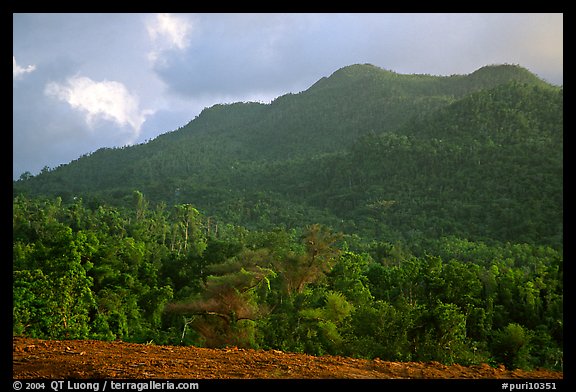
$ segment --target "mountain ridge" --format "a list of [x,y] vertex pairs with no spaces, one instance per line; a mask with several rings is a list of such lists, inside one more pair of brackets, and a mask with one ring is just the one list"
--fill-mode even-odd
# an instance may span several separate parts
[[[210,121],[215,118],[222,122],[221,112],[225,111],[229,114],[234,111],[240,113],[240,117],[231,117],[236,126],[239,118],[246,122],[252,120],[252,116],[261,114],[270,115],[269,111],[283,101],[304,95],[314,93],[319,89],[319,83],[329,83],[329,89],[341,87],[342,86],[334,86],[334,79],[340,79],[339,74],[353,81],[376,75],[392,75],[396,78],[421,78],[438,81],[453,79],[473,79],[472,85],[477,84],[477,80],[484,78],[487,73],[493,75],[492,71],[498,70],[498,85],[511,80],[515,80],[527,83],[543,84],[551,86],[524,68],[516,65],[491,65],[482,67],[468,75],[436,76],[421,74],[400,74],[380,68],[371,64],[355,64],[340,68],[327,77],[323,77],[307,89],[297,94],[289,93],[278,97],[269,104],[265,104],[254,102],[236,102],[229,104],[216,104],[202,110],[200,114],[183,126],[176,130],[164,133],[149,141],[149,142],[123,148],[102,148],[96,151],[87,153],[72,162],[102,150],[112,150],[137,148],[158,139],[180,133],[186,133],[191,127],[195,131],[202,130],[202,127],[210,126]],[[226,129],[230,124],[218,124],[218,129]],[[250,109],[252,113],[246,114],[246,109]],[[502,74],[507,75],[502,78]]]
[[[556,173],[561,170],[562,122],[562,89],[548,84],[526,69],[516,65],[488,65],[466,75],[437,76],[427,75],[403,75],[368,64],[355,64],[338,70],[299,93],[282,95],[268,104],[245,102],[212,105],[184,126],[141,145],[114,149],[102,149],[25,181],[14,182],[14,194],[58,195],[67,200],[77,195],[97,196],[113,204],[127,204],[134,189],[139,189],[153,202],[183,202],[195,204],[208,214],[240,224],[257,227],[282,224],[297,225],[307,219],[341,226],[352,232],[359,228],[370,236],[395,235],[389,228],[402,222],[399,217],[374,220],[370,208],[365,211],[364,204],[371,205],[392,196],[410,199],[410,194],[419,194],[419,205],[403,202],[388,211],[414,215],[428,196],[417,188],[426,182],[418,176],[418,165],[430,166],[423,157],[432,161],[443,154],[445,161],[461,166],[466,152],[480,161],[498,158],[515,167],[503,167],[520,178],[505,180],[503,184],[528,182],[518,165],[530,167],[531,176],[539,176],[538,169],[550,174],[553,180],[549,192],[561,191],[562,184]],[[506,186],[483,183],[491,181],[474,165],[465,163],[466,175],[499,192]],[[442,203],[452,203],[477,215],[481,209],[450,194],[448,199],[440,199],[434,209],[440,214]],[[440,162],[430,176],[442,184],[452,183],[450,168]],[[506,138],[536,154],[549,155],[553,164],[523,157],[520,148],[511,148]],[[558,198],[550,195],[546,210],[555,211],[552,226],[558,223]],[[372,166],[360,160],[361,155],[375,149]],[[422,211],[422,216],[410,223],[421,227],[430,217]],[[556,227],[547,231],[546,238],[556,238]],[[511,199],[514,205],[525,197],[515,193]],[[443,222],[437,232],[445,234],[449,223]],[[492,175],[506,177],[493,164]],[[532,219],[538,223],[552,217],[547,215]],[[390,185],[409,193],[389,192]],[[528,204],[538,205],[535,191]],[[395,156],[407,162],[401,164],[387,158]],[[484,238],[490,230],[474,229]],[[355,222],[353,214],[363,218],[363,222]],[[482,192],[481,186],[470,185],[475,191]],[[360,182],[375,181],[367,188]],[[488,224],[477,217],[479,226]],[[390,173],[388,180],[378,173]],[[450,214],[462,214],[450,207]],[[537,232],[523,238],[534,239]],[[365,222],[380,229],[374,231]],[[395,174],[390,167],[401,170]],[[492,231],[496,221],[489,224]]]

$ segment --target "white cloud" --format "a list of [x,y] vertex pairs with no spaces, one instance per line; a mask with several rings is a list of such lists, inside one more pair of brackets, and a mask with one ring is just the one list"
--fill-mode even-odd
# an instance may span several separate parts
[[153,62],[157,61],[162,51],[172,49],[184,50],[188,47],[190,34],[192,30],[192,24],[185,18],[166,13],[156,14],[155,18],[149,21],[146,25],[149,36],[155,48],[149,54],[149,59]]
[[141,127],[147,117],[153,111],[140,109],[138,97],[130,93],[123,84],[115,81],[107,81],[97,82],[87,77],[75,76],[68,79],[64,85],[52,81],[46,85],[44,92],[47,96],[52,96],[68,103],[71,107],[84,113],[87,124],[93,127],[96,120],[102,119],[111,121],[123,127],[129,126],[131,135],[127,142],[132,143],[139,135]]
[[13,56],[13,79],[17,79],[18,78],[24,74],[29,73],[35,70],[37,66],[33,65],[29,65],[25,67],[24,68],[18,65],[16,61],[15,56]]

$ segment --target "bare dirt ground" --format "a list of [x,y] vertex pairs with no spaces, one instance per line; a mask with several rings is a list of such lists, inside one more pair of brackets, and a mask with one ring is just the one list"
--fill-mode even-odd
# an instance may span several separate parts
[[13,379],[22,379],[109,378],[126,379],[278,379],[433,379],[563,379],[563,372],[544,370],[525,371],[521,370],[507,370],[503,367],[493,368],[488,365],[468,366],[454,365],[448,366],[435,362],[426,363],[414,362],[388,362],[377,359],[371,360],[332,356],[317,357],[303,354],[287,353],[274,350],[256,350],[232,348],[224,349],[212,349],[192,347],[147,345],[121,342],[111,342],[88,340],[43,340],[13,337]]

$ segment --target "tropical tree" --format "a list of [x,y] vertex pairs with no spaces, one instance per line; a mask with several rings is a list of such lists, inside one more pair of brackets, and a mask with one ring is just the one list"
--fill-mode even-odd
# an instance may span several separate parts
[[274,277],[275,273],[270,267],[269,252],[265,249],[255,251],[246,250],[237,256],[218,264],[208,266],[209,275],[202,287],[202,292],[190,301],[170,304],[166,311],[193,317],[189,323],[202,337],[206,346],[213,347],[219,347],[227,345],[246,347],[254,345],[254,321],[263,316],[267,310],[258,300],[259,294],[263,295],[270,290],[270,278]]

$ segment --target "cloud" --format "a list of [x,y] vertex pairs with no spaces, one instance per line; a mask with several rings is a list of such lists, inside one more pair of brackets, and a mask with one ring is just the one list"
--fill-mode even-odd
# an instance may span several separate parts
[[[322,36],[334,31],[322,32],[329,19],[312,15],[272,14],[223,14],[213,15],[199,14],[189,18],[193,18],[194,34],[189,36],[188,45],[178,50],[163,50],[158,60],[152,64],[157,76],[167,85],[167,91],[182,97],[196,99],[209,97],[215,100],[243,99],[242,96],[263,95],[277,95],[306,88],[320,78],[347,64],[329,65],[331,59],[325,47],[335,48],[338,37],[333,39],[329,45],[322,41]],[[320,23],[323,27],[317,27],[314,23]]]
[[148,56],[153,63],[158,61],[162,52],[166,50],[170,50],[174,49],[183,50],[189,46],[189,39],[192,29],[192,25],[190,21],[182,17],[166,13],[160,13],[146,23],[146,27],[154,48]]
[[36,69],[36,65],[29,65],[24,68],[18,65],[16,61],[15,56],[13,56],[13,79],[16,79],[20,77],[24,74],[32,72]]
[[140,142],[184,125],[204,108],[217,103],[253,100],[268,102],[280,95],[304,90],[321,78],[344,66],[357,63],[369,63],[400,73],[426,73],[444,75],[471,73],[483,65],[502,63],[520,64],[554,84],[563,84],[563,14],[514,14],[318,13],[201,13],[197,14],[71,13],[14,13],[13,18],[13,104],[14,170],[37,172],[45,165],[53,167],[101,147],[111,147]]
[[561,80],[562,76],[552,74],[549,70],[561,68],[557,62],[562,56],[562,15],[485,14],[217,14],[177,15],[193,25],[193,34],[188,35],[187,46],[176,50],[165,50],[160,53],[159,61],[152,63],[153,70],[166,85],[166,91],[183,98],[211,98],[215,101],[261,94],[273,95],[299,91],[308,87],[321,77],[329,75],[340,67],[356,63],[369,63],[401,73],[427,73],[436,75],[467,74],[487,64],[517,63],[552,81]]
[[130,127],[132,135],[127,142],[131,143],[138,137],[142,125],[146,119],[146,115],[153,113],[149,110],[140,110],[138,96],[131,94],[123,84],[115,81],[107,81],[97,82],[87,77],[75,76],[68,79],[64,85],[52,81],[46,85],[44,92],[47,96],[51,96],[68,103],[71,107],[84,113],[86,122],[90,127],[94,126],[96,120],[102,119],[111,121],[122,127]]

